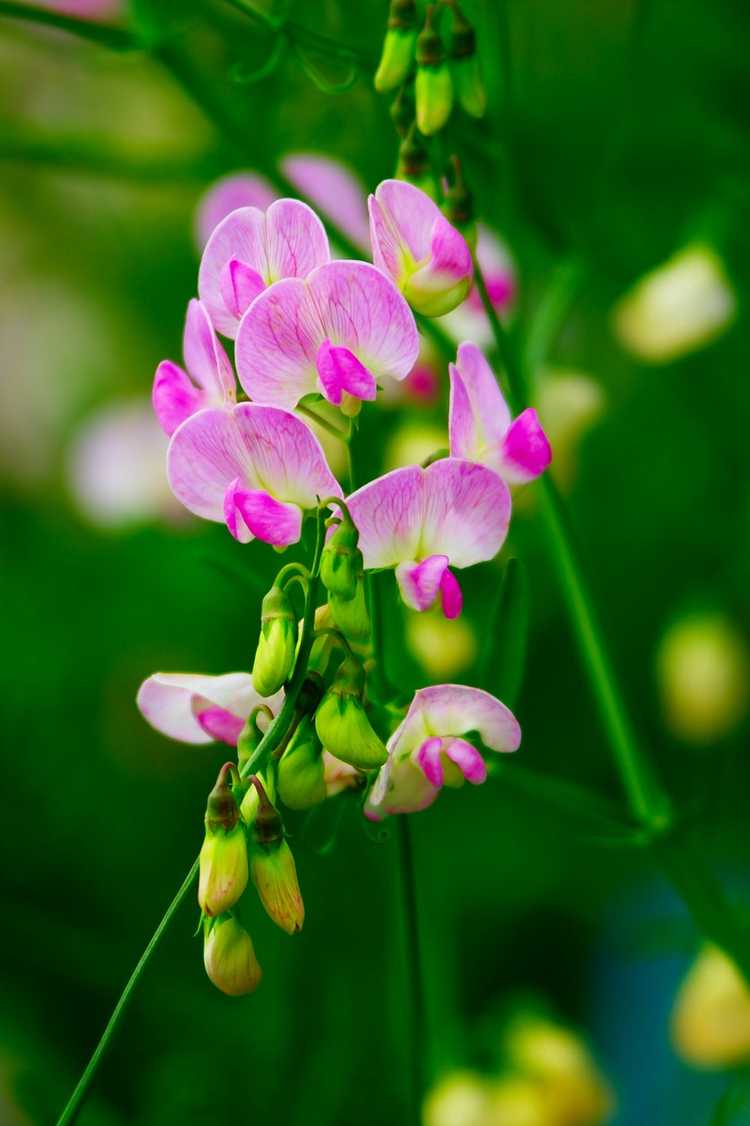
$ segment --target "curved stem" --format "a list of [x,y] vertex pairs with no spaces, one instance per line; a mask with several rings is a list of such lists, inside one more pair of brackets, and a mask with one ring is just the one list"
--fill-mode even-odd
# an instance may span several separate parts
[[329,421],[307,406],[299,403],[295,409],[299,413],[303,414],[324,430],[341,441],[346,443],[348,439],[348,433]]
[[166,911],[134,969],[113,1011],[102,1035],[84,1071],[57,1122],[57,1126],[68,1126],[75,1121],[105,1052],[109,1045],[132,994],[168,926],[194,882],[198,872],[199,859],[196,858],[181,886]]
[[0,17],[8,17],[65,31],[85,40],[116,50],[136,50],[142,47],[141,41],[127,30],[95,21],[91,21],[67,15],[52,9],[37,7],[20,2],[10,2],[10,0],[0,0]]
[[406,948],[406,966],[410,1004],[410,1073],[411,1119],[415,1126],[421,1126],[421,1106],[424,1088],[424,1060],[427,1056],[426,1031],[426,1018],[421,961],[414,856],[408,815],[402,814],[397,817]]

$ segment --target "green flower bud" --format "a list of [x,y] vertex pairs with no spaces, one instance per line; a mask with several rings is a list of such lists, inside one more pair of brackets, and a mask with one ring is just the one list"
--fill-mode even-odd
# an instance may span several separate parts
[[[258,792],[254,785],[250,785],[243,798],[240,807],[240,814],[245,826],[249,828],[254,822],[258,812],[259,806]],[[273,771],[266,773],[257,772],[257,776],[271,802],[275,801],[276,793]]]
[[402,86],[390,107],[390,117],[395,128],[400,137],[405,138],[414,120],[415,114],[415,101],[413,83],[407,83]]
[[322,748],[310,718],[305,716],[296,731],[293,739],[280,761],[278,769],[278,780],[279,794],[286,807],[295,810],[303,810],[308,809],[322,802],[326,797]]
[[253,686],[260,696],[269,697],[275,694],[283,685],[290,675],[294,664],[297,641],[297,625],[291,603],[286,593],[279,587],[273,586],[263,599],[261,614],[261,632],[252,670]]
[[336,529],[326,544],[322,554],[320,566],[320,575],[323,583],[329,592],[346,601],[353,599],[357,591],[357,581],[363,570],[363,557],[357,546],[359,537],[356,527],[346,519]]
[[249,934],[233,917],[227,916],[207,925],[204,932],[204,964],[208,977],[217,988],[231,996],[239,996],[253,992],[260,982],[262,975]]
[[370,637],[371,627],[366,601],[364,581],[361,577],[357,582],[354,597],[349,599],[344,599],[334,594],[329,595],[329,605],[335,624],[350,643],[366,642]]
[[416,104],[416,119],[419,130],[427,137],[441,130],[450,117],[453,101],[453,83],[442,40],[433,23],[436,5],[428,5],[425,25],[417,40],[417,71],[415,88]]
[[206,832],[200,855],[198,902],[205,915],[214,917],[227,911],[242,895],[248,880],[248,860],[244,830],[239,820],[240,814],[232,791],[226,780],[233,764],[226,764],[220,771],[216,784],[208,799],[205,818]]
[[420,188],[434,200],[438,198],[438,191],[428,152],[422,137],[414,123],[400,145],[395,177],[409,182]]
[[374,78],[375,89],[381,93],[394,89],[402,84],[407,78],[412,66],[417,38],[416,27],[417,14],[415,0],[391,0],[387,29],[380,62]]
[[267,914],[278,926],[289,934],[297,933],[302,929],[305,912],[299,886],[294,858],[287,842],[282,838],[276,845],[255,847],[251,857],[251,876]]
[[473,254],[476,250],[477,238],[477,230],[474,215],[473,197],[465,183],[459,158],[455,154],[450,158],[451,170],[451,177],[442,208],[444,214],[451,224],[458,229],[465,239]]
[[476,49],[476,40],[475,29],[464,16],[457,4],[453,3],[453,31],[451,57],[453,65],[452,72],[456,96],[463,109],[470,115],[478,118],[484,116],[487,100]]
[[315,725],[318,736],[326,750],[342,761],[363,770],[379,768],[387,759],[387,750],[371,725],[361,701],[364,682],[364,672],[360,662],[353,658],[346,658],[339,667],[333,684],[324,697],[315,714]]

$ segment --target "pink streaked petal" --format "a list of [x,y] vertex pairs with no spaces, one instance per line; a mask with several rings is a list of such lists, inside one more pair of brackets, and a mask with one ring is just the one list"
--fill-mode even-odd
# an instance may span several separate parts
[[405,274],[405,264],[400,234],[374,195],[368,197],[368,207],[373,263],[399,285]]
[[332,344],[347,347],[377,380],[384,377],[402,380],[409,374],[417,358],[419,350],[419,336],[413,315],[406,301],[393,284],[379,269],[369,263],[350,261],[336,261],[320,267],[311,274],[307,281],[311,298],[324,331],[322,339],[329,338]]
[[433,268],[436,273],[445,275],[455,281],[465,279],[469,282],[473,274],[473,264],[470,250],[463,235],[439,212],[432,226],[430,248]]
[[265,178],[254,173],[239,172],[220,178],[202,196],[196,215],[196,234],[199,250],[202,250],[216,226],[229,214],[236,209],[249,206],[264,210],[275,200],[276,193],[273,187]]
[[546,470],[553,458],[550,444],[538,418],[536,410],[528,407],[511,424],[502,442],[501,451],[502,464],[501,471],[506,480],[515,484],[521,484],[533,480]]
[[449,759],[457,765],[468,782],[475,785],[482,784],[487,778],[487,766],[480,752],[469,742],[460,738],[445,740],[444,751]]
[[[213,740],[196,718],[197,713],[216,708],[235,716],[240,723],[244,722],[252,709],[262,701],[255,691],[249,674],[239,672],[217,676],[183,673],[156,673],[143,682],[138,692],[136,704],[146,720],[157,730],[173,739],[194,744],[207,744]],[[279,694],[268,704],[277,710],[280,706],[283,695]]]
[[262,211],[254,207],[242,207],[232,212],[217,226],[207,242],[199,268],[198,285],[199,297],[206,307],[214,327],[224,335],[234,339],[237,333],[239,318],[225,302],[223,290],[227,284],[223,274],[227,265],[233,258],[256,272],[265,279],[267,271],[267,264],[265,244],[265,217]]
[[304,278],[316,267],[330,261],[330,252],[326,232],[319,218],[306,203],[295,199],[281,199],[274,202],[266,211],[266,245],[267,267],[266,281],[270,284],[282,278],[291,277]]
[[440,589],[444,575],[447,573],[448,559],[447,555],[433,555],[419,563],[409,561],[401,563],[396,569],[396,577],[402,597],[407,606],[418,611],[425,611],[433,605]]
[[238,495],[243,492],[244,488],[240,479],[236,477],[226,489],[223,505],[225,523],[231,535],[240,543],[247,543],[252,540],[253,534],[245,522],[237,501]]
[[254,477],[253,487],[266,491],[278,500],[306,509],[316,508],[317,497],[343,496],[341,487],[329,468],[320,443],[310,429],[301,419],[287,411],[271,406],[255,403],[240,403],[232,410],[232,417],[243,446],[253,467]]
[[[444,737],[464,735],[472,730],[478,732],[484,745],[495,751],[515,751],[520,744],[521,734],[519,724],[508,708],[492,695],[479,689],[461,685],[440,685],[417,690],[401,729],[399,748],[393,748],[393,754],[409,750],[423,741],[425,728]],[[410,739],[415,740],[410,747]]]
[[414,757],[415,761],[420,768],[431,785],[438,789],[444,785],[444,770],[441,758],[441,752],[443,748],[443,740],[439,737],[432,737],[424,742],[419,748]]
[[461,615],[463,604],[463,597],[459,581],[447,567],[440,580],[440,590],[441,604],[445,618],[454,619]]
[[232,367],[225,351],[218,341],[206,308],[200,301],[193,299],[188,304],[183,339],[183,355],[188,372],[207,394],[205,405],[214,405],[235,400],[235,382]]
[[285,175],[300,192],[341,230],[361,249],[366,249],[368,242],[368,228],[364,188],[350,170],[336,161],[318,154],[292,154],[285,158],[281,166]]
[[347,503],[360,536],[359,546],[363,554],[365,567],[369,569],[393,566],[405,561],[414,560],[419,546],[424,495],[423,472],[419,467],[408,467],[395,470],[362,487],[348,498]]
[[251,303],[265,287],[262,276],[250,266],[236,258],[231,258],[221,272],[219,280],[222,297],[227,308],[235,318],[241,318]]
[[[510,411],[491,368],[480,349],[472,343],[464,342],[458,346],[456,366],[463,382],[470,402],[473,419],[475,449],[479,446],[492,446],[501,441],[511,421]],[[467,456],[456,452],[455,456]]]
[[243,728],[244,720],[221,707],[210,707],[196,713],[195,718],[200,726],[213,740],[225,743],[234,747]]
[[300,540],[302,521],[302,512],[297,505],[280,502],[262,490],[247,490],[240,488],[234,491],[233,501],[245,524],[253,535],[264,542],[280,547],[286,547]]
[[332,345],[330,340],[324,340],[317,353],[316,365],[325,396],[332,404],[339,405],[344,391],[361,400],[373,401],[376,397],[377,390],[374,377],[348,348]]
[[305,283],[299,279],[289,278],[276,283],[261,294],[253,303],[241,321],[237,335],[235,356],[240,383],[253,401],[292,409],[307,394],[318,391],[317,354],[325,335],[317,310],[311,304]]
[[158,422],[167,435],[172,435],[182,422],[202,406],[202,396],[183,369],[169,360],[160,362],[156,370],[152,390],[152,403]]
[[[414,262],[419,262],[430,256],[433,231],[436,222],[442,215],[435,202],[420,189],[405,181],[389,179],[380,183],[371,199],[376,203],[379,214],[376,231],[371,227],[374,261],[379,265],[377,255],[381,250],[380,239],[387,234],[393,244],[405,246]],[[390,255],[384,253],[386,263]],[[374,210],[371,205],[371,221]]]
[[225,521],[224,501],[227,488],[236,478],[255,487],[257,483],[253,470],[253,466],[233,416],[238,407],[229,410],[212,408],[201,410],[188,419],[173,433],[167,456],[167,475],[170,486],[177,499],[197,516],[220,522]]
[[481,465],[455,458],[446,458],[432,463],[424,472],[424,505],[420,544],[423,553],[448,555],[451,566],[462,568],[493,558],[501,548],[507,534],[511,510],[510,494],[506,486],[496,473]]

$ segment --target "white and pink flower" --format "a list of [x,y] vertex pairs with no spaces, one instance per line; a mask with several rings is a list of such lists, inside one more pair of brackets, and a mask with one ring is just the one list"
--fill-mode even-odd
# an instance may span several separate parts
[[157,366],[152,389],[152,402],[158,421],[167,435],[171,435],[184,420],[202,408],[214,406],[231,406],[236,400],[236,383],[231,363],[217,337],[205,306],[194,298],[188,304],[183,339],[184,369],[170,360],[163,361]]
[[255,691],[250,673],[236,672],[216,676],[212,675],[181,673],[155,673],[144,681],[137,694],[137,706],[148,723],[156,730],[174,740],[196,745],[205,745],[218,740],[234,747],[250,712],[260,705],[267,705],[275,714],[283,701],[283,691],[265,700]]

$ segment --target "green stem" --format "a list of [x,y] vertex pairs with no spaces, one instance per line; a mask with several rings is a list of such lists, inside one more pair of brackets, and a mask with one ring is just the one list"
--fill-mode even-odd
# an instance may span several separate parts
[[421,961],[414,857],[409,816],[401,814],[397,817],[406,948],[406,968],[410,1001],[410,1043],[409,1047],[410,1069],[411,1119],[415,1126],[421,1126],[421,1106],[424,1088],[424,1060],[427,1054],[426,1033],[426,1016]]
[[304,415],[327,432],[345,444],[348,439],[348,433],[332,423],[307,406],[302,404],[297,404],[296,411]]
[[140,40],[127,30],[94,21],[85,20],[50,9],[38,7],[8,0],[0,0],[0,16],[16,19],[65,31],[78,37],[114,50],[139,50],[142,46]]
[[198,872],[199,861],[197,857],[182,884],[162,918],[153,935],[137,963],[111,1015],[103,1033],[84,1071],[57,1122],[57,1126],[68,1126],[75,1121],[103,1057],[108,1048],[122,1016],[136,986],[171,921],[193,884]]

